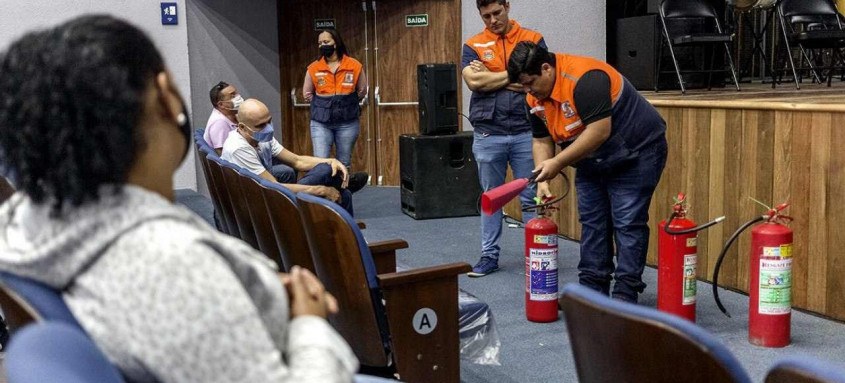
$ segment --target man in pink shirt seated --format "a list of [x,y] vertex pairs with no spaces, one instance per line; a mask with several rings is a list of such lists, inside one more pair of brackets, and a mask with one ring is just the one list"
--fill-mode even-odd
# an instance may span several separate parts
[[[207,122],[203,138],[217,153],[218,155],[222,154],[223,146],[230,132],[236,129],[238,125],[237,118],[237,112],[244,100],[234,85],[222,81],[211,88],[209,95],[213,110]],[[274,159],[269,172],[279,183],[295,183],[297,176],[295,171],[290,167]]]

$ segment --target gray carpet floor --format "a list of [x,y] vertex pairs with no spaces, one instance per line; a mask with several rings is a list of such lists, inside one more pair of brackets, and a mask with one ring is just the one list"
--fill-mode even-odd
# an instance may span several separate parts
[[[500,271],[481,278],[459,277],[460,287],[488,303],[495,317],[501,342],[499,366],[479,365],[463,362],[461,368],[461,381],[469,382],[578,382],[564,320],[546,324],[527,322],[524,312],[523,229],[505,226],[501,241]],[[354,195],[356,218],[366,222],[365,238],[370,241],[400,238],[407,241],[411,248],[399,251],[397,260],[400,265],[411,268],[461,261],[474,264],[479,256],[480,240],[479,217],[468,217],[416,221],[400,212],[400,189],[393,187],[368,187]],[[718,337],[733,353],[755,382],[763,382],[766,372],[777,359],[790,355],[808,355],[845,368],[845,324],[796,311],[792,314],[792,344],[786,348],[770,349],[753,346],[747,342],[747,296],[725,290],[719,291],[722,301],[733,317],[729,319],[719,311],[712,298],[710,283],[698,282],[697,324]],[[561,241],[559,245],[559,280],[561,285],[577,281],[578,243]],[[190,191],[179,191],[176,198],[211,221],[211,201]],[[652,307],[656,305],[656,270],[647,267],[643,277],[648,287],[641,297],[639,304]]]

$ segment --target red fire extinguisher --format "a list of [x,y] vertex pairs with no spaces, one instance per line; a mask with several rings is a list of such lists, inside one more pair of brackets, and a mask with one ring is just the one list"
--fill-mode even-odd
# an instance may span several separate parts
[[537,212],[537,216],[529,221],[525,226],[525,298],[526,316],[529,321],[536,322],[552,322],[558,320],[558,270],[557,263],[558,249],[557,234],[558,228],[555,222],[545,215],[550,208],[539,208]]
[[791,217],[781,214],[789,205],[784,203],[769,209],[767,213],[748,222],[738,229],[728,241],[718,259],[714,273],[713,284],[714,297],[720,310],[730,317],[719,298],[717,287],[719,270],[725,253],[742,231],[759,222],[752,230],[752,237],[749,273],[749,342],[755,345],[766,347],[784,347],[790,344],[791,320],[792,250],[793,232],[786,224],[792,221]]
[[685,193],[679,193],[675,200],[671,217],[659,223],[658,240],[658,295],[657,308],[662,311],[674,314],[695,322],[696,310],[697,278],[697,233],[724,220],[724,215],[698,227],[687,215],[687,203]]
[[[561,197],[548,196],[542,201],[535,197],[537,205],[521,209],[523,212],[536,211],[538,215],[525,224],[525,288],[526,316],[529,321],[538,322],[552,322],[558,320],[558,276],[557,272],[558,238],[558,228],[555,222],[546,215],[557,208],[553,206],[569,194],[569,179],[562,170],[560,174],[563,178],[564,191]],[[481,209],[484,214],[491,214],[499,209],[525,189],[535,183],[536,172],[529,178],[517,179],[483,193],[481,197]]]

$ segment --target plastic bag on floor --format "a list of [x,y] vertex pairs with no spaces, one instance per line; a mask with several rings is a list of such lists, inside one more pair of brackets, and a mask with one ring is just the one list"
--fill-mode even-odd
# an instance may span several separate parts
[[492,313],[487,304],[467,292],[459,290],[459,320],[460,354],[462,360],[481,365],[499,365],[500,340]]

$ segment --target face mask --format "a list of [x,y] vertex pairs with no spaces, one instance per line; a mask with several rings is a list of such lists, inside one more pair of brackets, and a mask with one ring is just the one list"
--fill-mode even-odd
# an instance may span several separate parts
[[191,132],[192,128],[190,122],[187,109],[185,105],[184,100],[181,100],[182,106],[183,111],[177,116],[177,123],[186,141],[186,149],[182,159],[180,162],[184,160],[187,156],[190,151],[191,142],[192,140],[191,136]]
[[231,109],[230,107],[229,110],[238,110],[241,105],[244,101],[243,97],[239,94],[233,98],[228,101],[233,103],[233,105]]
[[252,139],[258,142],[268,142],[272,141],[273,137],[274,131],[273,125],[269,123],[261,130],[256,132],[252,131],[247,127],[251,134],[250,135]]
[[335,50],[335,46],[333,45],[323,45],[321,46],[320,47],[320,52],[323,57],[328,58],[334,54]]

